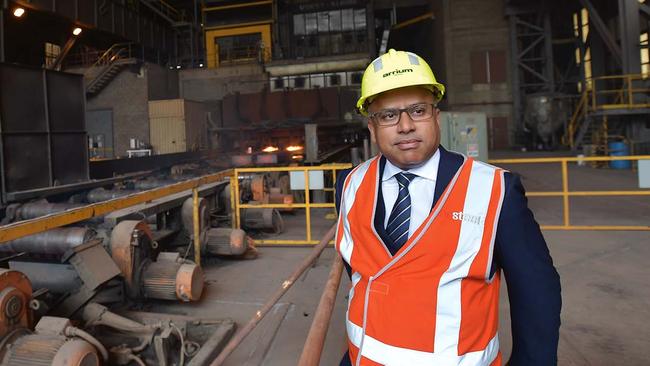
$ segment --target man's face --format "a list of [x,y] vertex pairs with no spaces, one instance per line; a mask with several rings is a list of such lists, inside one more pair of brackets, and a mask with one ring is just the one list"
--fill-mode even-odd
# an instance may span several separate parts
[[[376,143],[380,151],[394,165],[404,170],[419,166],[428,160],[437,150],[440,141],[439,118],[439,110],[434,108],[432,117],[421,121],[413,121],[406,112],[402,112],[398,124],[391,126],[384,126],[380,125],[368,118],[368,128],[370,132],[372,141]],[[390,108],[397,108],[402,109],[417,103],[433,103],[434,99],[432,93],[422,87],[406,87],[385,92],[376,97],[368,109],[370,115],[380,110]]]

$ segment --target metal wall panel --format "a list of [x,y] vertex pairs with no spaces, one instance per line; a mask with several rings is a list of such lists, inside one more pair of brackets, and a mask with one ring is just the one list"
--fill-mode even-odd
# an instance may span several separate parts
[[51,135],[52,157],[52,172],[54,185],[66,184],[84,181],[88,179],[87,137],[85,132],[78,134],[55,134]]
[[114,7],[114,33],[124,36],[125,34],[125,28],[124,24],[125,18],[125,8],[119,4],[115,4]]
[[56,0],[55,5],[55,10],[58,14],[62,15],[71,19],[76,19],[76,6],[77,0]]
[[[322,121],[329,121],[340,120],[345,112],[354,112],[355,92],[349,92],[344,89],[334,88],[321,88],[319,89],[282,91],[274,92],[262,92],[256,93],[227,95],[223,101],[223,116],[224,124],[229,126],[236,125],[256,124],[262,122],[280,122],[289,120]],[[342,110],[341,103],[345,106],[349,110]],[[351,102],[341,98],[350,98],[352,95]]]
[[150,119],[150,142],[156,154],[163,154],[185,152],[186,150],[185,122],[183,117],[159,117]]
[[83,78],[75,74],[48,71],[46,74],[50,130],[53,132],[85,133],[85,117],[84,104],[85,96],[83,82]]
[[441,112],[440,117],[441,140],[440,142],[442,146],[470,157],[486,162],[488,157],[487,120],[485,112]]
[[97,27],[101,29],[109,32],[113,32],[113,6],[112,2],[101,2],[98,4],[97,15]]
[[5,132],[45,132],[47,128],[45,96],[45,86],[41,70],[23,68],[6,64],[0,65],[0,101],[0,118],[2,122],[1,131]]
[[48,187],[50,183],[49,143],[47,134],[15,135],[9,135],[3,134],[2,139],[4,171],[4,191],[11,192]]
[[201,150],[207,148],[207,116],[208,110],[205,104],[193,101],[185,101],[184,106],[185,123],[186,133],[186,146],[188,151],[192,151]]
[[125,17],[125,37],[132,40],[139,40],[138,27],[138,19],[136,14],[131,11],[127,11]]
[[149,118],[166,117],[183,117],[184,113],[184,99],[171,99],[169,100],[165,100],[149,101]]
[[85,99],[82,75],[70,74],[5,64],[0,64],[0,129],[3,201],[7,192],[25,191],[48,187],[58,184],[70,183],[88,179],[88,160],[84,110],[85,106]]
[[149,107],[150,129],[150,141],[154,149],[157,154],[165,154],[179,152],[199,150],[207,147],[207,108],[203,103],[178,99],[173,99],[169,100],[149,101]]
[[81,1],[78,1],[78,17],[80,21],[89,24],[95,24],[95,6],[96,0],[85,0]]

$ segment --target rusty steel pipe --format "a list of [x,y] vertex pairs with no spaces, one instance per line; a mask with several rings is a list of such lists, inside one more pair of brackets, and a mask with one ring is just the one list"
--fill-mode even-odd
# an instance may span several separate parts
[[328,330],[331,317],[341,279],[343,267],[343,263],[341,257],[336,253],[328,278],[311,326],[299,361],[297,366],[318,366],[319,364]]
[[214,360],[210,364],[210,366],[220,366],[224,363],[226,359],[255,327],[304,272],[316,260],[327,245],[334,237],[336,230],[336,225],[333,225],[314,248],[308,257],[305,258],[298,268],[283,282],[281,287],[273,295],[256,313],[246,325],[238,331]]

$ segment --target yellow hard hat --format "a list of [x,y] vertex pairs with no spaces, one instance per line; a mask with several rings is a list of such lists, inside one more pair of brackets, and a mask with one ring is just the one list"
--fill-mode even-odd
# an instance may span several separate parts
[[443,84],[438,83],[431,69],[424,59],[414,53],[390,49],[388,52],[375,59],[366,69],[363,75],[361,89],[361,96],[357,102],[357,109],[364,116],[368,116],[367,107],[374,97],[383,92],[399,88],[411,86],[421,86],[430,90],[438,102],[444,94],[445,88]]

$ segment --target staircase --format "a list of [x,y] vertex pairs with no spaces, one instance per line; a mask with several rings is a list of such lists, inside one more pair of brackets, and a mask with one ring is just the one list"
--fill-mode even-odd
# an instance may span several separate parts
[[568,124],[563,143],[575,151],[584,145],[592,145],[592,152],[599,153],[607,153],[607,146],[609,134],[608,127],[608,116],[642,115],[650,113],[650,89],[647,84],[648,75],[619,75],[598,77],[591,79],[587,87],[583,87],[583,91]]
[[139,61],[132,54],[132,43],[122,43],[114,45],[105,52],[85,73],[85,78],[90,81],[86,83],[86,93],[88,97],[93,97],[100,93],[126,66],[135,64]]

